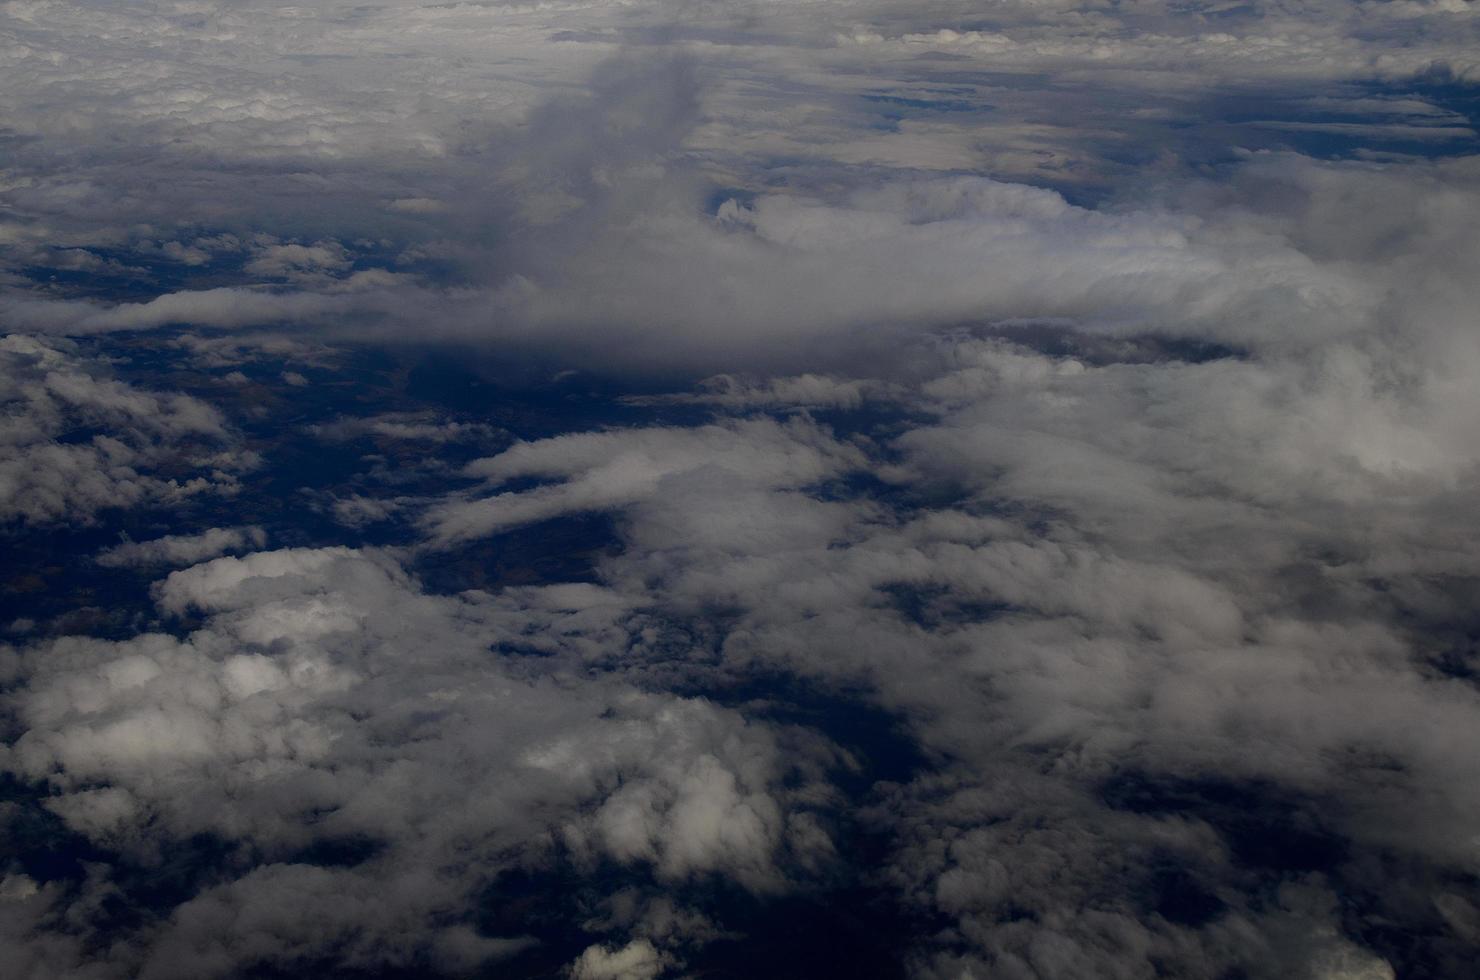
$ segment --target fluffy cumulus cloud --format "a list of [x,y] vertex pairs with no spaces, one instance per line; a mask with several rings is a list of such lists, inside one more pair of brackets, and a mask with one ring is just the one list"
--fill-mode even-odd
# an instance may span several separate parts
[[256,458],[237,444],[216,408],[184,394],[149,392],[107,376],[100,366],[64,347],[23,335],[10,335],[0,342],[0,394],[7,410],[2,440],[6,457],[0,465],[0,517],[9,522],[89,522],[104,508],[173,504],[198,494],[234,492],[238,473],[253,467]]
[[579,980],[650,980],[662,971],[663,963],[657,950],[646,940],[637,940],[620,949],[613,951],[600,946],[589,947],[574,964],[570,975]]
[[1480,393],[1480,140],[1475,131],[1480,21],[1464,0],[1282,4],[922,3],[60,3],[5,5],[0,295],[0,519],[18,560],[0,581],[1,767],[0,934],[20,977],[563,975],[579,980],[748,973],[1024,980],[1468,977],[1480,952],[1480,621]]
[[[705,701],[644,692],[618,679],[569,672],[561,649],[531,662],[512,650],[525,633],[570,634],[576,648],[622,628],[634,605],[600,589],[532,589],[511,597],[471,592],[451,599],[427,595],[387,556],[341,548],[266,552],[218,559],[170,574],[155,589],[163,611],[206,615],[202,627],[184,636],[148,633],[120,643],[70,637],[8,652],[10,676],[25,682],[8,705],[26,731],[5,752],[6,769],[50,785],[46,806],[73,834],[146,865],[181,842],[211,838],[220,852],[213,885],[113,945],[112,966],[152,976],[229,975],[239,968],[320,959],[369,965],[435,960],[464,970],[533,941],[480,934],[470,901],[508,872],[561,860],[579,867],[645,867],[657,881],[678,883],[720,874],[761,893],[784,886],[788,866],[813,860],[820,845],[807,815],[829,804],[825,777],[836,753],[815,737],[755,724]],[[73,968],[99,937],[77,904],[112,884],[103,878],[79,895],[36,890],[20,896],[37,915],[78,918],[67,943],[37,944],[21,975],[47,976]],[[626,975],[661,960],[644,939],[624,953],[587,956],[590,976]],[[328,868],[309,859],[315,847],[351,854]]]

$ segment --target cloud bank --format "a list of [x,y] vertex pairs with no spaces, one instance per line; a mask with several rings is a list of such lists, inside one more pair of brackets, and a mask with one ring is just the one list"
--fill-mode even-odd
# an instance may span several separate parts
[[1480,377],[1476,15],[1468,2],[1249,4],[886,3],[33,3],[6,6],[0,282],[0,520],[16,560],[0,584],[3,784],[0,931],[20,977],[489,976],[877,975],[952,978],[1464,978],[1480,949],[1478,648]]

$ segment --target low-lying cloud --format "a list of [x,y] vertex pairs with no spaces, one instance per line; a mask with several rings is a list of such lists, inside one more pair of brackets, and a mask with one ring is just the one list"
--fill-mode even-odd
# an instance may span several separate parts
[[4,779],[0,930],[18,977],[565,974],[577,980],[816,970],[941,978],[1466,977],[1480,941],[1477,631],[1480,434],[1480,177],[1474,121],[1477,20],[1467,3],[1078,7],[1050,4],[343,4],[12,4],[5,32],[0,294],[0,521],[18,559],[0,582]]

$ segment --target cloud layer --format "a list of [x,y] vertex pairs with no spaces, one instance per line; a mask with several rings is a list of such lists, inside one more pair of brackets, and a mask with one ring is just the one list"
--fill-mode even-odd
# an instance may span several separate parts
[[[12,655],[9,671],[26,685],[9,700],[26,733],[6,751],[6,768],[54,787],[46,805],[72,831],[131,860],[154,861],[161,850],[206,835],[222,849],[218,881],[130,939],[115,942],[110,966],[151,976],[226,975],[244,967],[332,956],[342,965],[411,963],[430,955],[463,970],[529,943],[528,938],[476,936],[468,914],[447,916],[522,863],[641,864],[660,882],[720,873],[761,892],[782,886],[787,864],[813,861],[829,845],[808,814],[829,801],[822,779],[835,754],[823,741],[755,725],[699,700],[644,693],[619,680],[564,673],[561,657],[532,661],[490,652],[529,633],[568,634],[575,645],[599,643],[633,613],[629,604],[602,589],[556,586],[503,597],[469,593],[452,599],[427,596],[387,557],[342,548],[269,552],[211,561],[167,576],[156,589],[162,611],[207,613],[206,624],[183,638],[153,633],[118,643],[67,637]],[[32,948],[21,975],[55,975],[83,970],[95,927],[80,922],[71,944]],[[21,897],[32,929],[56,913],[56,889],[39,888]],[[358,855],[340,867],[319,867],[301,856],[338,845]]]
[[1480,444],[1480,168],[1475,129],[1477,20],[1468,2],[1250,4],[884,3],[36,3],[5,6],[0,258],[0,530],[18,558],[3,580],[3,782],[0,933],[22,978],[563,974],[578,979],[837,972],[945,978],[1463,978],[1480,950],[1480,690],[1476,690]]

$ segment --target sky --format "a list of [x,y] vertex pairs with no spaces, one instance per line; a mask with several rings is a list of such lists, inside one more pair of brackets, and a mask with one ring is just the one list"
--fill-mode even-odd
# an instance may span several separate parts
[[1480,954],[1480,19],[1472,0],[573,0],[446,2],[415,0],[8,0],[0,12],[0,951],[18,979],[904,977],[913,980],[1464,980]]

